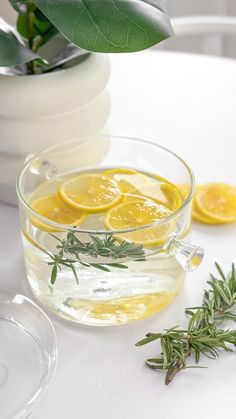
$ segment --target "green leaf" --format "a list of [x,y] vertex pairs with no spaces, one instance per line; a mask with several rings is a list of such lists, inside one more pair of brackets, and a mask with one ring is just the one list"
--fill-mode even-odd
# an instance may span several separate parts
[[215,262],[215,265],[219,273],[223,279],[224,280],[226,280],[226,278],[221,268],[217,262]]
[[28,19],[26,15],[19,15],[17,21],[17,29],[18,31],[23,37],[28,39],[29,35],[30,35],[29,32],[28,23]]
[[1,18],[0,20],[0,66],[5,67],[9,67],[17,65],[26,63],[38,58],[40,57],[34,53],[24,45],[18,40],[10,26],[6,24]]
[[160,333],[154,333],[156,334],[151,334],[147,335],[147,337],[136,343],[135,346],[142,346],[149,343],[153,341],[161,338],[162,334]]
[[75,268],[72,263],[70,263],[70,267],[73,273],[77,284],[79,284],[78,276]]
[[164,368],[163,369],[163,364],[160,364],[150,363],[149,360],[146,360],[145,363],[150,369],[157,370],[163,370]]
[[57,277],[57,265],[54,265],[51,272],[51,283],[53,286],[55,282]]
[[163,362],[163,358],[148,358],[146,361],[150,363],[159,364],[159,365],[161,364],[162,366]]
[[163,9],[163,1],[161,0],[98,0],[54,0],[53,2],[48,0],[34,0],[34,4],[39,8],[67,39],[76,45],[86,50],[98,52],[132,52],[146,49],[154,45],[171,36],[173,32],[169,19]]
[[98,263],[90,263],[90,267],[91,266],[95,268],[106,272],[110,272],[110,270],[103,265]]
[[43,38],[46,38],[47,42],[53,36],[58,33],[58,31],[55,27],[42,12],[38,9],[35,10],[34,27],[35,31]]
[[106,265],[110,266],[108,267],[113,267],[121,269],[128,269],[128,266],[124,264],[114,263],[110,263]]

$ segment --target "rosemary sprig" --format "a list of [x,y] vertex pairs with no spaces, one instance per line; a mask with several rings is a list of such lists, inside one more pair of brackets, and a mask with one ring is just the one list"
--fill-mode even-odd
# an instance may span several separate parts
[[[161,333],[148,333],[144,339],[136,343],[136,346],[141,346],[159,339],[162,351],[159,357],[147,359],[145,364],[150,368],[156,370],[162,370],[166,371],[165,384],[170,384],[178,372],[188,368],[205,368],[198,365],[202,355],[212,359],[218,357],[221,351],[232,352],[232,345],[236,347],[236,330],[220,328],[220,324],[228,320],[236,320],[236,275],[234,263],[229,273],[226,277],[220,267],[216,262],[216,266],[220,279],[210,274],[209,289],[204,291],[202,306],[198,307],[193,307],[185,309],[185,313],[190,316],[188,326],[186,330],[182,330],[177,326],[165,330]],[[194,357],[195,365],[189,365],[189,360]]]
[[[90,235],[91,242],[81,242],[75,231],[72,230],[67,233],[66,239],[61,239],[52,234],[50,235],[58,241],[57,247],[58,252],[57,254],[46,252],[52,261],[47,264],[52,265],[51,278],[51,284],[54,284],[57,278],[58,270],[61,270],[63,266],[71,269],[78,284],[78,276],[76,270],[75,264],[80,264],[86,267],[92,267],[104,271],[109,272],[111,268],[116,268],[125,269],[129,267],[122,262],[112,262],[114,261],[127,258],[137,261],[145,261],[145,253],[143,246],[134,244],[127,241],[125,241],[118,243],[114,237],[107,235],[101,239],[96,236]],[[111,260],[111,262],[101,263],[87,262],[81,261],[81,255],[85,255],[95,259],[99,257],[104,257]]]

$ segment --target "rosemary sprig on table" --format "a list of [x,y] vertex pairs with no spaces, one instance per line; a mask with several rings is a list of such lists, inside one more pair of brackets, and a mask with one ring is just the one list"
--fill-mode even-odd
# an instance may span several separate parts
[[[56,280],[58,271],[64,266],[71,269],[77,282],[79,282],[75,264],[80,264],[86,267],[91,267],[109,272],[111,268],[116,268],[125,269],[128,267],[123,263],[117,263],[112,261],[128,258],[138,261],[145,261],[145,253],[143,246],[134,244],[127,241],[123,241],[119,244],[113,236],[107,235],[101,239],[98,236],[90,235],[91,242],[81,242],[75,231],[72,230],[67,233],[66,239],[61,239],[56,236],[51,234],[58,242],[57,248],[59,254],[47,253],[52,260],[48,264],[52,266],[51,277],[51,283],[54,284]],[[81,260],[81,255],[85,255],[95,259],[101,257],[111,259],[111,263],[109,262],[103,263],[85,262]]]
[[[236,345],[236,330],[226,329],[221,328],[221,324],[228,320],[236,320],[236,274],[234,264],[226,277],[220,267],[216,262],[217,271],[220,277],[218,278],[210,274],[209,289],[204,291],[202,306],[198,307],[186,308],[185,313],[190,316],[188,326],[186,330],[182,330],[177,326],[165,330],[161,333],[148,333],[144,339],[136,343],[136,346],[141,346],[159,339],[162,351],[159,357],[147,359],[145,364],[150,368],[156,370],[162,370],[166,371],[165,384],[170,384],[178,372],[188,368],[205,368],[197,365],[203,355],[211,359],[218,357],[221,351],[232,351],[231,347]],[[189,361],[194,357],[195,365],[189,365]]]

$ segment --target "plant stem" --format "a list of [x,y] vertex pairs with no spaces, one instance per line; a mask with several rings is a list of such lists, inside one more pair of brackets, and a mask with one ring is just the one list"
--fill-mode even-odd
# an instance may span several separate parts
[[[28,33],[29,35],[28,40],[28,44],[30,49],[34,52],[36,52],[36,49],[34,43],[34,21],[35,17],[34,10],[35,12],[35,7],[32,3],[28,3],[30,4],[27,4],[27,13]],[[32,62],[27,63],[28,71],[29,74],[35,74],[36,72],[36,66],[34,61],[30,61]]]
[[[173,365],[171,368],[169,368],[166,374],[165,380],[165,384],[167,385],[171,383],[175,377],[177,373],[186,368],[183,364],[183,361],[180,359],[178,359]],[[194,349],[190,348],[185,352],[185,360],[190,356]]]

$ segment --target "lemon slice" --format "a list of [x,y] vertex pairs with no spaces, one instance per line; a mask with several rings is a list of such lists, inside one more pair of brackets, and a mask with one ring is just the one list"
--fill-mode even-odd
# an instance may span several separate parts
[[140,194],[140,190],[137,187],[145,181],[147,181],[147,176],[134,170],[135,169],[123,168],[116,168],[114,169],[110,169],[105,171],[104,174],[115,180],[117,182],[122,193],[139,194]]
[[85,212],[92,213],[102,212],[118,203],[121,199],[120,189],[116,181],[108,176],[101,174],[92,173],[78,176],[70,179],[62,184],[59,189],[59,193],[64,202],[72,207],[76,208]]
[[236,188],[230,185],[222,183],[211,183],[205,185],[201,187],[197,194],[195,198],[195,202],[197,207],[202,214],[207,217],[217,222],[222,223],[228,223],[236,221]]
[[[147,198],[143,196],[138,194],[136,195],[137,194],[122,193],[122,202],[127,203],[127,202],[140,201],[146,201],[147,199]],[[150,200],[149,201],[156,203],[154,201]]]
[[193,219],[204,224],[219,224],[219,222],[218,222],[212,218],[208,216],[207,216],[203,213],[201,211],[197,206],[194,198],[192,206],[192,215]]
[[182,201],[182,196],[177,187],[174,185],[170,183],[163,183],[160,187],[161,190],[167,201],[166,206],[173,211],[177,210],[182,205],[183,199]]
[[111,176],[113,177],[120,174],[134,174],[139,173],[135,170],[130,168],[115,168],[111,169],[108,169],[102,173],[107,176]]
[[182,197],[182,198],[186,199],[188,197],[190,190],[189,185],[187,184],[179,184],[176,186],[178,190]]
[[218,224],[218,222],[212,218],[204,214],[198,207],[196,203],[195,198],[197,194],[200,190],[202,186],[203,185],[196,185],[195,189],[195,193],[193,197],[192,208],[192,218],[196,221],[200,222],[204,224]]
[[140,227],[154,223],[169,216],[172,212],[168,208],[149,200],[145,200],[137,199],[139,200],[121,203],[107,212],[104,218],[104,225],[110,230],[122,230],[132,228],[137,228],[138,231],[116,235],[117,239],[132,241],[134,243],[143,245],[149,247],[162,244],[165,242],[170,231],[171,225],[173,229],[173,223],[168,223],[161,226],[148,227],[144,229],[138,229]]
[[181,206],[182,202],[182,197],[177,187],[168,181],[161,177],[154,175],[149,176],[143,173],[127,168],[118,168],[105,171],[104,174],[112,177],[119,185],[121,192],[125,194],[135,195],[137,196],[139,195],[155,201],[167,207],[172,210],[176,210]]
[[[86,216],[80,211],[72,208],[65,204],[61,198],[56,194],[38,198],[31,203],[31,208],[37,213],[43,216],[49,220],[53,221],[59,224],[63,224],[75,226],[79,226],[84,220]],[[32,216],[31,222],[37,227],[45,231],[58,231],[54,228],[39,220]]]
[[143,294],[131,297],[114,298],[109,301],[92,301],[68,298],[63,304],[76,311],[85,310],[95,319],[106,320],[112,319],[114,314],[116,324],[120,324],[126,321],[126,320],[131,321],[144,318],[158,312],[169,304],[177,294],[177,290],[172,292],[162,292],[151,294]]
[[[195,193],[193,197],[192,206],[192,218],[197,221],[206,224],[217,224],[217,222],[213,219],[205,215],[201,211],[197,206],[195,201],[195,197],[196,195],[199,191],[201,187],[200,185],[196,185],[196,189]],[[186,199],[189,193],[189,186],[185,184],[181,184],[177,186],[179,187],[178,188],[182,196],[182,197]]]

